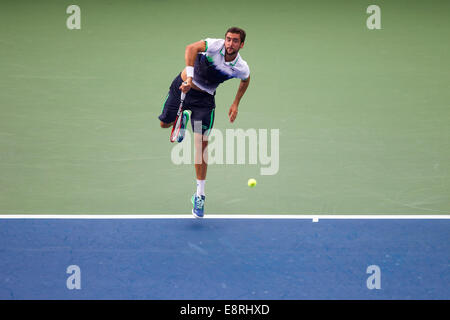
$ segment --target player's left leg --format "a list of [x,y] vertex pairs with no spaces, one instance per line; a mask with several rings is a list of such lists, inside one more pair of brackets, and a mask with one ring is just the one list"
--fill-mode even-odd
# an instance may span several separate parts
[[166,123],[162,121],[160,123],[161,128],[168,128],[172,126],[173,124],[173,122],[170,123]]
[[[161,128],[168,128],[172,126],[176,118],[180,103],[181,92],[179,88],[182,81],[180,73],[172,82],[162,108],[161,113],[158,117],[160,124]],[[189,119],[189,114],[187,111],[183,111],[181,129],[177,139],[178,143],[183,140],[186,126]]]

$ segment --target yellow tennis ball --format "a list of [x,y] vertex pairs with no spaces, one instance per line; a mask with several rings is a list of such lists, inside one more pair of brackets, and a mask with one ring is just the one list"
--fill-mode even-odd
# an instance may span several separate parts
[[250,187],[254,187],[256,184],[257,183],[255,179],[252,178],[248,180],[248,186]]

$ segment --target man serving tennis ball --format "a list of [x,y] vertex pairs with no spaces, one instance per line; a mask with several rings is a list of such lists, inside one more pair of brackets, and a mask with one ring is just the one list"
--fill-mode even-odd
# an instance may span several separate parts
[[197,191],[192,197],[193,208],[192,212],[195,217],[200,218],[204,217],[205,193],[205,184],[207,168],[207,160],[202,156],[207,154],[208,136],[214,123],[215,97],[216,89],[220,83],[233,78],[237,78],[241,80],[236,96],[228,112],[229,120],[233,123],[237,117],[240,100],[246,91],[250,80],[250,71],[246,62],[241,58],[239,51],[244,45],[246,35],[245,31],[239,28],[234,27],[227,30],[225,34],[225,39],[216,39],[208,38],[188,45],[185,50],[185,56],[186,68],[172,81],[161,115],[158,117],[162,128],[171,127],[175,121],[180,102],[181,91],[186,94],[183,109],[181,127],[177,140],[179,143],[183,140],[186,127],[189,117],[187,110],[191,110],[191,121],[195,144],[195,167],[197,182]]

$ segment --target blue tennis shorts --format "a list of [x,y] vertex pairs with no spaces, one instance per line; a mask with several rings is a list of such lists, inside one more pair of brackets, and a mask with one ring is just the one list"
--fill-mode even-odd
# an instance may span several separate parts
[[[214,95],[193,89],[190,89],[186,95],[183,107],[183,110],[191,110],[191,120],[192,132],[201,133],[208,136],[214,124],[215,99]],[[159,120],[165,123],[170,123],[175,121],[180,102],[181,91],[179,88],[183,81],[180,73],[173,81],[169,89],[169,92],[164,103],[161,114],[158,116]]]

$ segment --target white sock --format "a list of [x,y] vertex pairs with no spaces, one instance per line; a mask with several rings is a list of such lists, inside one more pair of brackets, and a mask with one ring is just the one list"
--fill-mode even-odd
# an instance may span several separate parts
[[207,180],[197,180],[197,196],[205,195],[205,181]]

